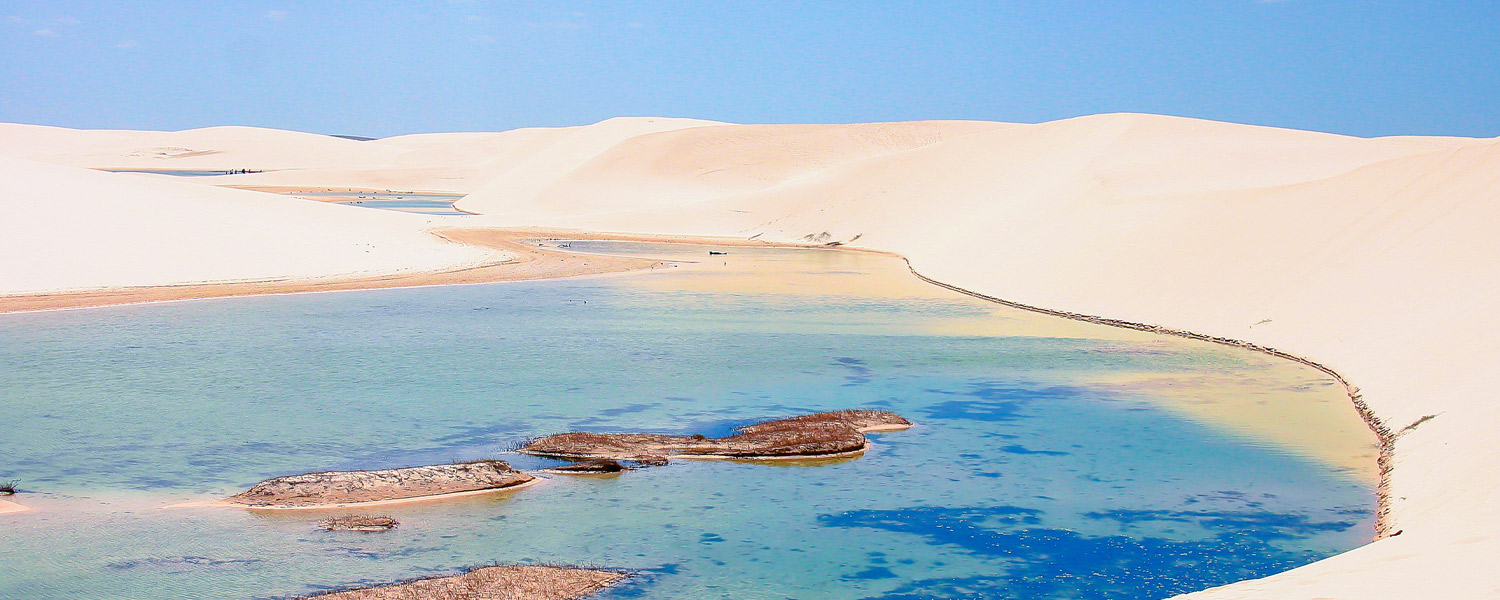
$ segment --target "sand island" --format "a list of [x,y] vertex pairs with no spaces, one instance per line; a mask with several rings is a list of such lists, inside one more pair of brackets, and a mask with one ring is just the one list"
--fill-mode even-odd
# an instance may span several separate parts
[[607,434],[576,432],[553,435],[534,440],[519,449],[523,453],[557,458],[634,460],[660,458],[719,459],[814,459],[856,454],[866,450],[869,442],[864,433],[901,430],[913,426],[904,418],[891,412],[871,410],[846,410],[805,415],[769,421],[736,428],[732,435],[720,438],[710,438],[700,435],[676,435],[617,433]]
[[338,471],[318,472],[272,478],[259,483],[247,490],[215,504],[261,509],[321,509],[363,504],[384,504],[455,495],[517,489],[536,481],[535,477],[516,470],[501,460],[483,460],[451,464],[365,471]]

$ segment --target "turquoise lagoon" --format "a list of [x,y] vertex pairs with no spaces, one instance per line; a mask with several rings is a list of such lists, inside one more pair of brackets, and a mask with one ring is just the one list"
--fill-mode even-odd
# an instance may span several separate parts
[[[1158,598],[1285,570],[1361,545],[1373,535],[1373,441],[1331,379],[1303,366],[1229,348],[1069,322],[1000,307],[916,282],[896,258],[858,252],[736,248],[719,257],[696,247],[574,241],[573,250],[656,256],[672,261],[651,272],[565,280],[211,300],[0,316],[0,479],[18,478],[30,513],[0,516],[0,599],[118,599],[273,598],[447,572],[474,564],[542,562],[624,567],[640,575],[603,597],[685,599]],[[403,524],[383,535],[320,532],[313,525],[328,514],[161,508],[172,503],[223,497],[266,477],[317,470],[377,468],[495,457],[529,470],[555,463],[508,452],[528,437],[572,430],[719,434],[754,420],[849,407],[892,409],[918,423],[912,430],[882,434],[862,458],[804,465],[689,461],[602,478],[556,476],[522,491],[378,508]],[[1323,432],[1302,442],[1287,429]]]

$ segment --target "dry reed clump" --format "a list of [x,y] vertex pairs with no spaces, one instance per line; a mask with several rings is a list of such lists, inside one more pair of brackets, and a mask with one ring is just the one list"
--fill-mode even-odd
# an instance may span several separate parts
[[326,519],[319,523],[319,528],[330,531],[382,532],[391,530],[399,526],[399,522],[394,518],[387,516],[355,515],[351,514],[343,516]]
[[590,474],[619,473],[630,469],[616,460],[608,459],[594,459],[546,469],[548,471],[566,473]]
[[246,491],[227,498],[228,502],[249,506],[300,507],[390,500],[513,487],[531,481],[534,477],[516,470],[501,460],[481,460],[461,463],[378,470],[319,472],[273,478],[260,482]]
[[869,410],[849,410],[806,415],[764,422],[738,428],[733,435],[715,439],[700,435],[680,436],[653,434],[604,434],[577,432],[554,435],[533,440],[518,450],[530,454],[574,459],[601,458],[646,461],[668,456],[750,458],[814,458],[863,451],[868,442],[863,432],[902,429],[912,426],[910,422],[894,413]]
[[497,565],[474,568],[461,574],[419,579],[382,586],[334,591],[305,597],[298,600],[458,600],[571,600],[585,597],[630,578],[628,573],[618,571],[547,565],[539,566]]

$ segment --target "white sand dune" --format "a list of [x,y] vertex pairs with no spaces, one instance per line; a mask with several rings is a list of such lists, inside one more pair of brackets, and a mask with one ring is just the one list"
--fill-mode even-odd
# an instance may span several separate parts
[[0,156],[85,168],[218,171],[245,170],[262,172],[178,179],[186,183],[259,187],[339,188],[467,193],[489,181],[513,171],[546,173],[588,158],[624,140],[647,133],[720,123],[700,119],[644,118],[614,118],[588,126],[523,129],[492,133],[449,133],[406,135],[369,141],[358,141],[316,134],[247,127],[216,127],[173,132],[90,130],[0,123]]
[[[1437,137],[1359,138],[1148,115],[1118,114],[1031,125],[955,122],[842,125],[730,125],[674,119],[618,119],[584,127],[473,134],[431,134],[345,144],[319,142],[318,157],[273,152],[307,134],[199,130],[196,142],[148,142],[217,151],[198,157],[140,158],[141,163],[257,168],[248,159],[283,160],[287,170],[188,183],[149,181],[13,161],[0,162],[10,188],[0,208],[31,220],[0,219],[0,248],[28,263],[0,280],[10,290],[306,274],[395,267],[421,268],[483,258],[432,243],[408,217],[340,207],[309,208],[272,195],[210,190],[207,183],[472,191],[457,206],[480,214],[465,223],[842,243],[903,253],[926,276],[984,294],[1038,306],[1241,339],[1307,357],[1345,374],[1392,431],[1436,415],[1398,438],[1390,498],[1393,537],[1291,572],[1193,595],[1204,598],[1456,598],[1500,595],[1500,574],[1490,564],[1500,552],[1500,444],[1493,435],[1500,407],[1492,398],[1500,352],[1500,235],[1500,140]],[[97,168],[143,147],[138,133],[46,131],[0,128],[0,155]],[[362,263],[350,247],[378,237],[382,254]],[[103,269],[83,260],[102,253],[119,255]],[[186,248],[215,258],[178,257]]]
[[304,279],[446,270],[499,261],[509,256],[501,252],[445,242],[427,232],[434,227],[453,224],[447,219],[313,202],[269,194],[226,189],[0,157],[0,272],[0,295],[98,288],[267,279]]
[[352,168],[384,164],[402,153],[403,149],[323,135],[250,127],[215,127],[172,132],[109,130],[78,130],[30,125],[0,124],[0,155],[71,166],[102,169],[216,170],[250,169],[254,170]]
[[[721,126],[655,134],[628,141],[544,185],[480,189],[459,204],[497,222],[613,231],[721,235],[788,241],[839,241],[903,253],[925,275],[978,292],[1037,306],[1173,327],[1275,347],[1332,366],[1360,387],[1375,413],[1396,431],[1426,415],[1438,416],[1400,437],[1391,491],[1392,525],[1401,535],[1289,573],[1202,593],[1202,598],[1423,597],[1475,597],[1500,593],[1500,573],[1485,564],[1500,553],[1500,446],[1492,436],[1500,409],[1491,399],[1500,352],[1500,271],[1491,266],[1500,254],[1500,142],[1461,138],[1357,138],[1146,115],[1102,115],[1030,126],[958,127],[928,123],[941,139],[869,149],[866,133],[829,126],[778,139],[763,126]],[[909,124],[888,125],[892,138],[909,131]]]
[[[564,209],[571,215],[680,206],[732,194],[760,190],[850,162],[930,145],[946,139],[974,132],[1016,127],[1006,124],[974,122],[919,122],[905,123],[838,125],[727,125],[686,128],[632,137],[561,164],[542,157],[550,167],[542,169],[511,169],[462,201],[461,209],[483,213],[501,212],[524,221],[530,213],[542,218]],[[584,147],[599,147],[591,142]]]
[[512,172],[546,171],[570,164],[576,156],[590,157],[602,149],[638,135],[660,131],[719,123],[689,119],[642,118],[617,118],[586,126],[553,128],[531,128],[493,133],[448,133],[405,135],[365,142],[371,146],[394,149],[400,152],[383,163],[363,163],[357,168],[310,168],[209,178],[198,183],[263,186],[314,187],[446,192],[466,194],[497,178]]

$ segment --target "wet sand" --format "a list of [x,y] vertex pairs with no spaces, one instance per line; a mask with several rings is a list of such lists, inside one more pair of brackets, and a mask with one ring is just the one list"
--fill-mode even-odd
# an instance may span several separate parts
[[451,242],[502,250],[515,254],[513,258],[493,264],[448,271],[408,273],[374,276],[353,276],[310,279],[274,279],[97,289],[35,294],[0,295],[0,314],[211,298],[468,284],[535,280],[609,274],[665,267],[662,261],[650,258],[576,253],[556,249],[554,244],[538,244],[540,240],[595,240],[744,247],[820,249],[897,256],[883,251],[816,244],[777,243],[733,238],[600,233],[538,228],[453,227],[433,230],[432,234]]
[[500,263],[450,271],[359,277],[346,277],[300,280],[281,279],[102,289],[39,294],[0,296],[0,313],[96,307],[112,305],[257,295],[302,293],[531,280],[604,274],[660,267],[659,261],[647,259],[566,253],[528,243],[530,239],[548,237],[559,233],[545,230],[482,228],[451,228],[432,231],[436,235],[452,242],[504,250],[516,256]]

